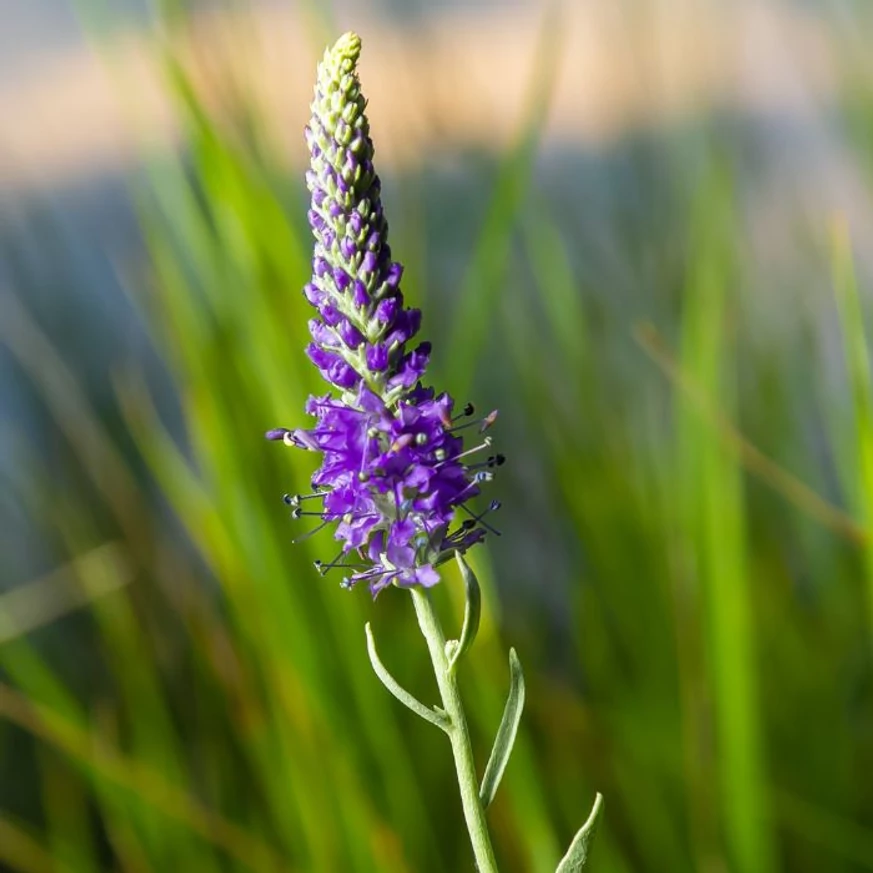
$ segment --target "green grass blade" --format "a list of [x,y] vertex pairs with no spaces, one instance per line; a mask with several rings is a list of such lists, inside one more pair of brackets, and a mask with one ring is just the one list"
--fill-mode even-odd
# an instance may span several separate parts
[[[734,457],[716,442],[695,413],[680,405],[678,416],[681,439],[678,472],[686,507],[690,552],[703,609],[709,674],[712,685],[718,754],[714,764],[720,799],[718,811],[724,831],[730,867],[742,873],[770,873],[776,869],[776,858],[768,816],[769,794],[763,755],[760,702],[756,685],[756,637],[753,615],[742,472]],[[729,173],[718,168],[699,189],[694,225],[693,246],[683,317],[683,365],[710,398],[718,398],[721,408],[731,409],[736,392],[726,328],[733,314],[729,292],[737,278],[730,249],[733,223]]]
[[862,522],[867,544],[863,551],[866,576],[868,616],[871,639],[873,641],[873,387],[870,370],[871,365],[866,336],[862,306],[854,271],[848,227],[841,223],[835,223],[832,232],[832,278],[842,330],[845,361],[854,414],[853,446],[857,465],[857,479],[851,483],[852,495]]

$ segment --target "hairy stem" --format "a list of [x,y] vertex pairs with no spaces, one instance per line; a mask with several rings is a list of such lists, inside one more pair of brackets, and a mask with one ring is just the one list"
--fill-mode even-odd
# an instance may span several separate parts
[[420,627],[427,644],[444,709],[449,721],[446,731],[450,738],[465,819],[479,873],[497,873],[497,867],[485,816],[485,812],[479,797],[479,785],[464,711],[459,692],[455,671],[450,671],[445,649],[445,637],[429,596],[427,592],[416,587],[411,589],[412,598]]

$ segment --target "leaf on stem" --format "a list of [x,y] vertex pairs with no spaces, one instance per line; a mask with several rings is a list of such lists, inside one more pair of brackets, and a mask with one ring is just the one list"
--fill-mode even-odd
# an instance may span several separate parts
[[603,796],[597,792],[594,804],[588,818],[574,838],[566,854],[557,867],[556,873],[579,873],[586,863],[590,843],[595,831],[603,805]]
[[522,668],[514,648],[510,648],[509,655],[511,685],[503,715],[485,772],[480,790],[480,798],[483,808],[487,808],[493,800],[512,751],[525,701],[525,689]]
[[460,637],[457,641],[451,640],[447,643],[448,673],[453,673],[456,665],[460,658],[472,645],[475,639],[479,628],[481,609],[481,594],[479,584],[475,575],[460,553],[456,551],[456,558],[465,584],[466,600],[464,620]]
[[369,621],[365,626],[368,654],[374,671],[381,682],[392,695],[416,714],[425,720],[448,732],[450,724],[446,716],[423,704],[402,687],[389,672],[380,659],[376,649],[375,642]]

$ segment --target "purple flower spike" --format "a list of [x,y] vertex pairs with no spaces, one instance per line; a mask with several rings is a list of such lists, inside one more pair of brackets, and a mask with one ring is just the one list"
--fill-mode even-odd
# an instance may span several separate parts
[[504,459],[498,453],[471,465],[467,459],[491,445],[490,437],[482,437],[475,447],[465,451],[461,431],[483,432],[494,420],[492,415],[476,422],[471,405],[453,418],[453,398],[422,386],[430,352],[430,343],[407,346],[420,329],[421,312],[404,307],[401,264],[392,261],[381,198],[381,183],[373,168],[373,146],[356,68],[361,46],[360,39],[350,32],[326,52],[319,67],[311,120],[305,131],[312,164],[305,177],[312,197],[309,220],[314,236],[313,272],[303,294],[318,313],[310,322],[311,343],[305,351],[336,393],[310,398],[305,410],[317,420],[311,430],[277,428],[267,432],[268,439],[323,454],[322,464],[312,477],[312,494],[285,497],[294,518],[306,515],[319,517],[319,528],[335,522],[335,538],[343,544],[339,556],[329,564],[316,563],[320,572],[346,568],[345,588],[365,581],[374,596],[389,585],[431,587],[440,580],[435,568],[455,553],[463,553],[495,530],[467,505]]

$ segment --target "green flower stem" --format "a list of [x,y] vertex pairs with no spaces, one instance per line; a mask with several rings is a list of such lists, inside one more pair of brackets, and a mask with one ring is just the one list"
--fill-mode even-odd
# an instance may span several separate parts
[[429,650],[444,709],[449,721],[446,731],[450,739],[460,791],[464,814],[472,845],[478,873],[497,873],[497,866],[486,821],[484,808],[480,800],[478,780],[464,711],[459,692],[455,671],[449,669],[449,663],[446,654],[446,640],[428,593],[415,586],[411,593],[418,621]]

